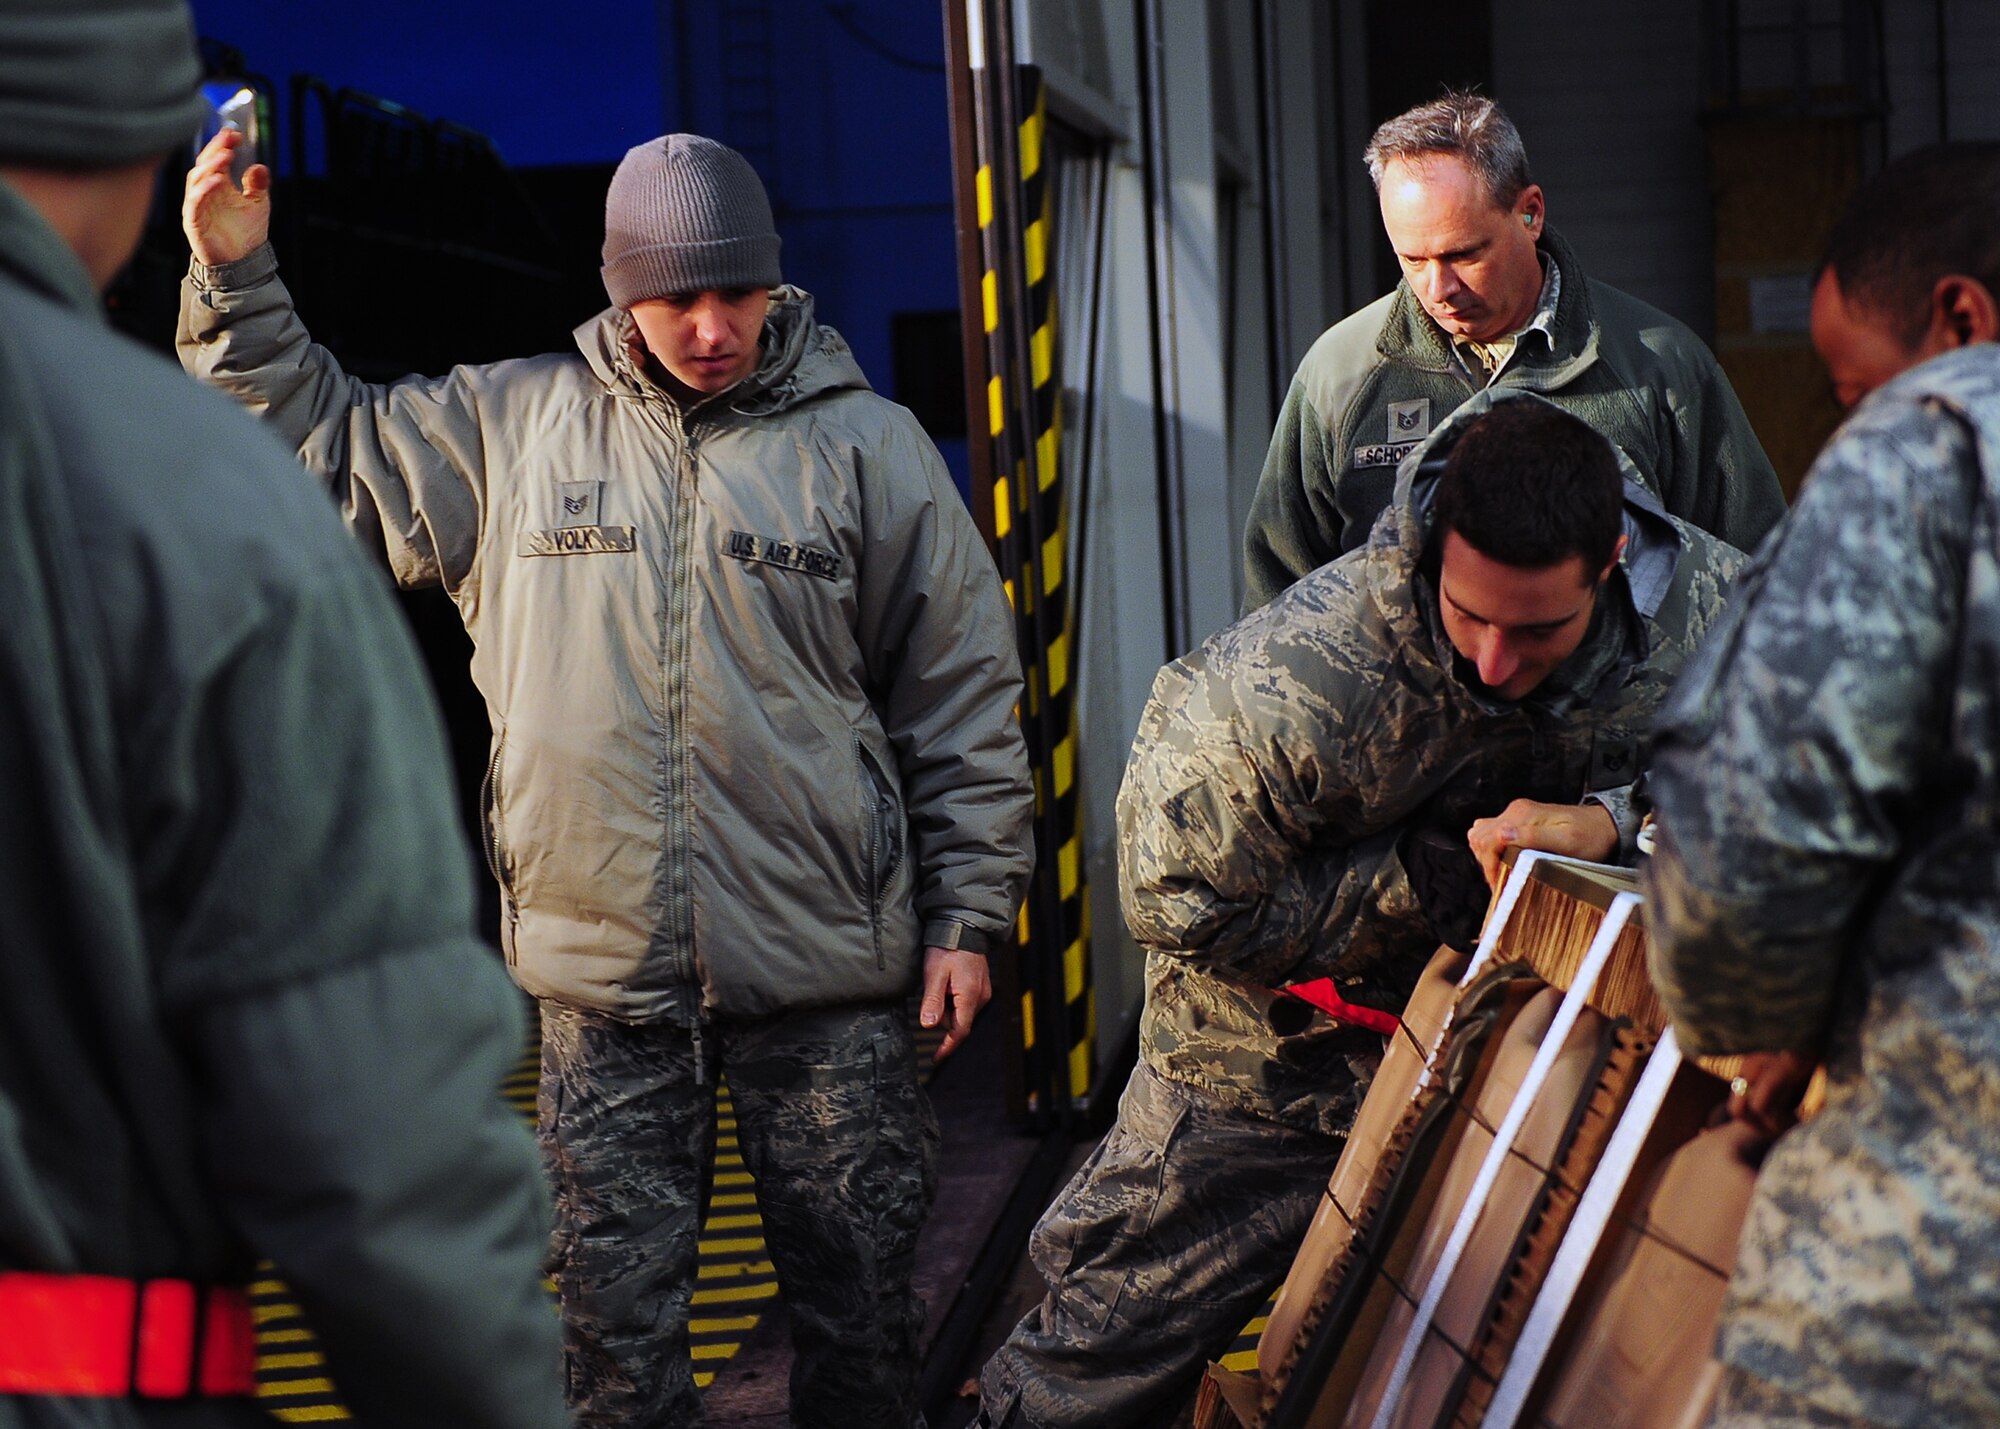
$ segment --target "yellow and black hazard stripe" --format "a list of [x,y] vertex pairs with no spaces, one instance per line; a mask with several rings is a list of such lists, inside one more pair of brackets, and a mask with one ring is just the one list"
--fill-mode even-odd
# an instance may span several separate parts
[[1239,1333],[1218,1361],[1227,1369],[1243,1372],[1254,1371],[1257,1367],[1257,1355],[1261,1337],[1267,1327],[1276,1303],[1276,1292],[1271,1296]]
[[[1012,74],[1019,89],[1003,95],[996,70],[983,66],[974,76],[975,103],[982,116],[975,194],[983,269],[981,287],[995,554],[1014,610],[1027,679],[1021,720],[1034,768],[1039,858],[1031,893],[1015,930],[1024,968],[1043,973],[1023,978],[1022,1026],[1029,1058],[1050,1074],[1038,1080],[1075,1100],[1088,1094],[1094,1073],[1095,1001],[1090,965],[1088,897],[1082,859],[1065,488],[1061,463],[1063,409],[1058,361],[1051,173],[1047,162],[1045,85],[1038,70],[1022,66]],[[1016,99],[1023,118],[1009,126]],[[1038,1007],[1037,996],[1058,1006]]]

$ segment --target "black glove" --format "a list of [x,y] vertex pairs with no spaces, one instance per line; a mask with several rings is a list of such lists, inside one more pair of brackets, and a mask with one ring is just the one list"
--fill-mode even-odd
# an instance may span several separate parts
[[1426,828],[1412,830],[1401,839],[1398,852],[1416,902],[1437,941],[1462,952],[1470,952],[1476,945],[1479,929],[1490,899],[1490,889],[1462,831]]

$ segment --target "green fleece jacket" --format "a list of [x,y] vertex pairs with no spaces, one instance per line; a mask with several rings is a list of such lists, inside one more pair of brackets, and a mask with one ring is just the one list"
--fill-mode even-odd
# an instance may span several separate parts
[[[1528,331],[1492,386],[1533,391],[1589,423],[1617,444],[1667,511],[1745,551],[1753,551],[1785,509],[1781,488],[1730,385],[1710,352],[1681,322],[1611,287],[1588,279],[1574,253],[1553,230],[1546,230],[1539,248],[1560,275],[1555,319],[1548,332]],[[1480,386],[1403,282],[1396,289],[1332,327],[1317,340],[1299,367],[1278,420],[1245,529],[1246,611],[1261,607],[1302,576],[1361,544],[1391,497],[1399,461]]]
[[[262,1257],[274,1260],[314,1321],[343,1400],[368,1425],[555,1429],[563,1423],[555,1320],[537,1281],[546,1218],[532,1143],[497,1091],[522,1042],[519,999],[473,933],[469,853],[453,812],[442,733],[414,649],[386,592],[286,455],[237,410],[105,326],[84,270],[35,211],[0,181],[0,731],[7,775],[0,840],[0,1270],[243,1281]],[[269,1424],[253,1399],[173,1404],[0,1395],[0,1429]]]

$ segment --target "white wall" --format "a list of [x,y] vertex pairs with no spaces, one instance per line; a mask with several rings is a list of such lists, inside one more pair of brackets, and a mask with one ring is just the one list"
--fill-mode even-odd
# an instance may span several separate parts
[[[1135,5],[1033,0],[1017,5],[1023,60],[1042,64],[1052,84],[1090,92],[1051,97],[1051,110],[1072,125],[1105,133],[1111,156],[1100,343],[1094,371],[1086,371],[1087,310],[1073,300],[1062,310],[1068,456],[1080,455],[1087,435],[1093,461],[1088,482],[1070,481],[1072,553],[1083,574],[1074,591],[1080,772],[1101,1057],[1132,1028],[1143,994],[1143,963],[1119,917],[1113,804],[1137,722],[1158,666],[1183,650],[1170,647],[1164,581],[1170,554],[1177,554],[1186,578],[1182,601],[1191,643],[1233,621],[1241,597],[1240,532],[1271,426],[1262,244],[1265,200],[1257,170],[1253,7],[1230,0],[1218,6],[1163,0],[1158,55],[1166,81],[1167,236],[1157,255],[1167,266],[1157,292],[1150,280]],[[1298,191],[1285,218],[1298,258],[1290,278],[1294,349],[1285,372],[1323,327],[1317,151],[1312,138],[1316,0],[1283,0],[1285,84],[1302,117],[1280,158]],[[1177,553],[1163,539],[1155,427],[1154,321],[1159,317],[1168,347],[1161,378],[1183,480],[1184,523]],[[1235,181],[1235,261],[1223,253],[1218,131]],[[1061,263],[1088,261],[1074,226],[1061,235]]]

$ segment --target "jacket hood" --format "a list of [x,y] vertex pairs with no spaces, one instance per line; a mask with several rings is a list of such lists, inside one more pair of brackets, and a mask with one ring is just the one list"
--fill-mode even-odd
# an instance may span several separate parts
[[[769,416],[838,389],[871,390],[843,337],[815,320],[813,295],[788,284],[774,289],[763,332],[761,361],[751,375],[733,387],[691,405],[690,411],[720,402],[745,415]],[[573,334],[580,352],[601,381],[613,391],[636,397],[669,396],[645,369],[642,338],[628,310],[611,307],[579,326]]]
[[[1444,464],[1471,422],[1499,402],[1524,401],[1556,406],[1530,390],[1494,386],[1476,393],[1446,418],[1399,466],[1394,496],[1371,533],[1367,548],[1367,595],[1388,623],[1428,639],[1442,673],[1453,670],[1456,653],[1444,632],[1426,559],[1435,534],[1435,497]],[[1686,542],[1678,526],[1643,483],[1630,456],[1615,442],[1611,444],[1624,479],[1626,549],[1604,592],[1632,637],[1622,641],[1624,655],[1600,674],[1613,677],[1588,682],[1598,690],[1615,687],[1632,664],[1646,658],[1650,642],[1648,628],[1671,587]],[[1563,677],[1567,665],[1550,679]],[[1587,699],[1594,691],[1578,690]]]

